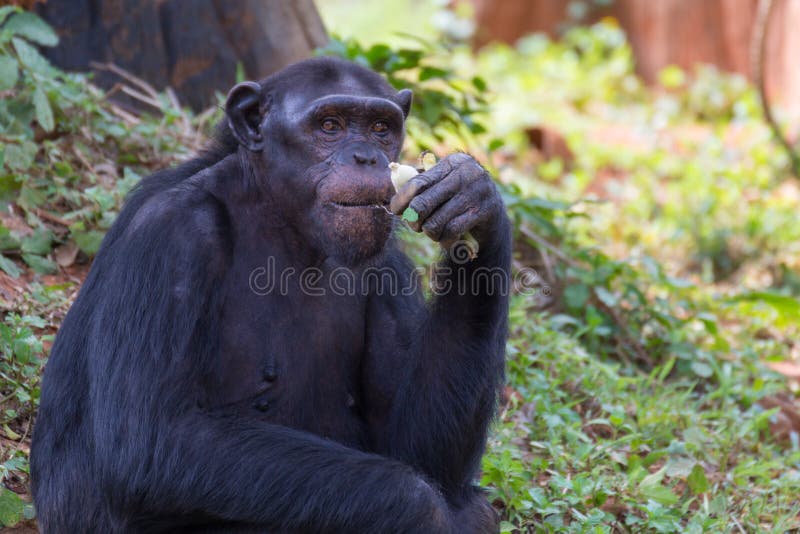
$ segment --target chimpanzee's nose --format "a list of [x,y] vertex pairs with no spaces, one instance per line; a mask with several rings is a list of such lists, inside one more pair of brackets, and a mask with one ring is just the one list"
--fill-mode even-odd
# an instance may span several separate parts
[[371,143],[361,141],[357,141],[349,145],[346,149],[352,157],[350,163],[354,161],[356,165],[376,166],[382,164],[387,167],[388,161],[384,153]]
[[369,154],[367,151],[357,150],[352,154],[357,164],[377,165],[377,158],[375,154]]
[[339,164],[346,166],[352,166],[354,165],[358,167],[365,166],[371,169],[373,168],[388,167],[389,161],[385,153],[378,147],[371,143],[363,141],[354,141],[342,147],[336,157]]

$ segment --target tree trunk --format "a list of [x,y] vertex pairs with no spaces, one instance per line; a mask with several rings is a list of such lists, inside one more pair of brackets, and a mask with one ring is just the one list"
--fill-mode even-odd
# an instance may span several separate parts
[[[627,34],[635,56],[637,71],[649,82],[655,81],[660,70],[671,63],[688,69],[697,63],[711,63],[726,71],[737,72],[753,79],[749,55],[749,49],[758,0],[613,0],[609,7],[590,11],[589,23],[608,15],[615,17]],[[775,8],[767,29],[765,69],[767,91],[771,98],[793,112],[794,116],[800,116],[800,69],[797,64],[800,47],[800,0],[775,0]],[[505,0],[501,3],[488,0],[472,0],[476,8],[479,32],[476,37],[479,45],[495,40],[512,42],[527,33],[543,31],[555,36],[567,18],[568,2],[561,0]]]
[[[39,14],[55,27],[61,39],[60,45],[44,52],[57,65],[68,70],[90,71],[90,62],[113,63],[159,88],[172,87],[182,101],[197,110],[213,104],[215,91],[227,91],[235,81],[237,64],[241,64],[248,78],[259,79],[291,63],[309,56],[314,49],[327,43],[327,35],[312,0],[237,0],[233,2],[222,0],[72,0],[47,2],[36,7]],[[95,79],[101,86],[108,87],[119,80],[111,72],[99,71]]]

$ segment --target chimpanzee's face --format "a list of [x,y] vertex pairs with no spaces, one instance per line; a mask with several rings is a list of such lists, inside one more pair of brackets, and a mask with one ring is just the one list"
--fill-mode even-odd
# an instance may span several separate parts
[[[397,92],[381,87],[380,94],[357,76],[348,73],[331,82],[301,86],[292,91],[270,96],[253,134],[259,140],[260,154],[270,187],[292,210],[291,219],[316,249],[347,264],[355,264],[374,256],[382,250],[391,232],[393,221],[387,207],[394,191],[390,178],[389,162],[397,160],[403,141],[405,120],[411,101],[411,91]],[[374,74],[364,68],[374,85]]]
[[404,114],[397,104],[387,99],[364,95],[335,93],[311,98],[290,96],[283,104],[280,114],[274,115],[277,125],[268,119],[264,124],[264,137],[278,142],[283,141],[286,161],[291,161],[295,173],[290,177],[292,193],[304,200],[305,220],[310,226],[308,235],[322,250],[349,263],[373,256],[382,249],[391,231],[393,218],[386,209],[394,192],[387,164],[397,158],[403,142]]

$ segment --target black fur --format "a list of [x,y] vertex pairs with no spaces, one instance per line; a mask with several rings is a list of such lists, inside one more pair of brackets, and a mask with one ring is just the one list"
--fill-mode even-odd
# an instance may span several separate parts
[[[285,183],[307,171],[307,158],[282,137],[270,137],[265,159],[240,147],[228,127],[223,125],[207,152],[176,168],[147,176],[133,192],[105,239],[77,299],[58,333],[44,376],[40,410],[34,434],[31,471],[39,523],[42,533],[187,532],[490,532],[497,529],[490,505],[473,485],[502,378],[508,297],[479,286],[477,294],[445,294],[426,304],[419,291],[410,296],[378,294],[369,282],[351,295],[310,296],[300,291],[294,278],[286,295],[256,295],[248,284],[249,273],[272,257],[278,269],[312,266],[327,274],[342,263],[308,244],[302,225],[281,209],[301,195]],[[275,114],[287,94],[307,94],[314,85],[390,99],[396,94],[377,74],[341,61],[317,58],[294,66],[260,83]],[[484,240],[478,259],[463,265],[444,259],[454,277],[484,267],[510,269],[509,223],[502,215]],[[390,238],[380,252],[348,266],[356,274],[370,267],[385,268],[406,282],[414,268]],[[268,158],[277,151],[285,151],[285,162]],[[332,79],[349,79],[343,90]]]

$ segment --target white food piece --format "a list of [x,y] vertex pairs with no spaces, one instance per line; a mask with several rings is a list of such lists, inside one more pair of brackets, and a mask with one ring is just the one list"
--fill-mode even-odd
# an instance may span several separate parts
[[435,155],[431,152],[425,151],[420,156],[420,162],[424,172],[426,172],[430,169],[437,164],[437,159]]
[[399,191],[408,181],[419,173],[414,167],[393,162],[388,164],[391,171],[391,180],[396,191]]

